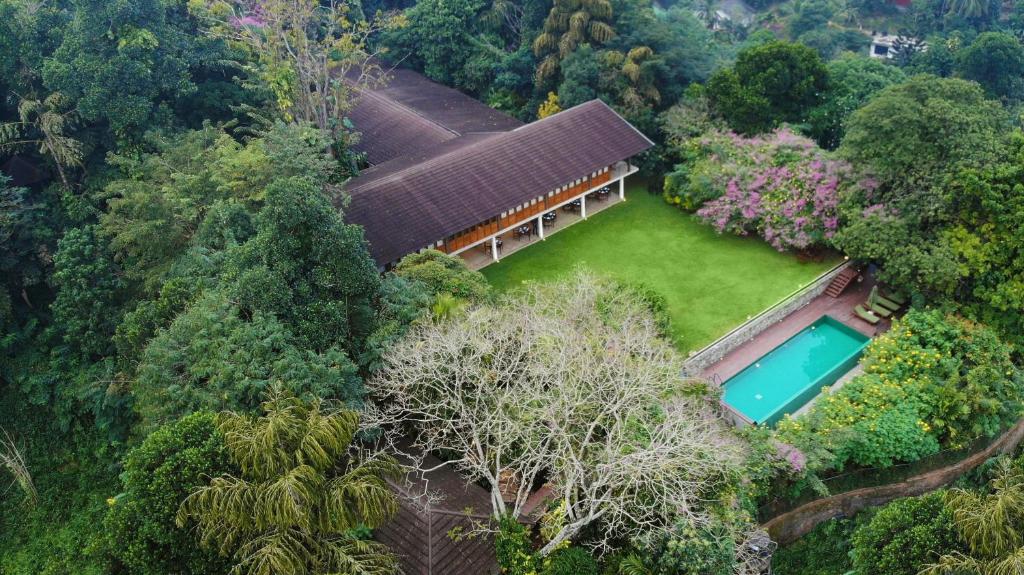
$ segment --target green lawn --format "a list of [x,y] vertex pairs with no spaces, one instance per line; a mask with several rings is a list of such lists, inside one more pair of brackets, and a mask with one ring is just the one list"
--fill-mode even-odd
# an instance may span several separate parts
[[694,218],[666,204],[661,197],[650,195],[638,181],[627,190],[627,200],[551,236],[545,242],[523,249],[482,270],[485,276],[501,291],[512,289],[529,280],[547,280],[564,275],[580,264],[598,273],[646,285],[660,292],[667,299],[677,347],[684,352],[700,348],[807,283],[837,263],[837,259],[821,262],[801,262],[793,255],[779,253],[759,239],[720,235]]

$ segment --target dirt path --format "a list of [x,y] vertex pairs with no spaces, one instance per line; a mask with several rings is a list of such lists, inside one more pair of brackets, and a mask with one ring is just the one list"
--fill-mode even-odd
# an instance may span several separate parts
[[878,506],[898,498],[919,495],[945,486],[996,454],[1012,452],[1024,437],[1024,420],[1023,419],[987,448],[955,464],[913,477],[898,483],[856,490],[813,501],[768,521],[763,526],[773,540],[784,546],[805,534],[824,521],[839,516],[850,516],[868,507]]

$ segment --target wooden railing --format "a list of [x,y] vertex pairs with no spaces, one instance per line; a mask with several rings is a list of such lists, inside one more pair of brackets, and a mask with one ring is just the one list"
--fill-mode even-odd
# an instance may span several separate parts
[[478,242],[500,231],[531,220],[542,214],[595,187],[611,181],[614,169],[610,166],[607,170],[593,177],[583,178],[581,182],[549,196],[545,194],[537,197],[535,202],[526,204],[518,211],[510,211],[503,216],[495,216],[486,221],[476,225],[449,238],[440,249],[447,253],[453,253]]

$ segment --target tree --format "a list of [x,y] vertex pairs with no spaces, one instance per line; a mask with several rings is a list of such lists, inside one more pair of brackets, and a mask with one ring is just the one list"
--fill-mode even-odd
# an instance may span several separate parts
[[30,507],[38,504],[38,493],[24,456],[9,433],[5,429],[0,428],[3,436],[0,440],[0,469],[4,469],[12,478],[12,485],[16,485],[23,495],[25,501]]
[[938,556],[961,548],[952,523],[953,515],[945,506],[945,492],[937,491],[923,496],[896,500],[888,504],[871,517],[870,521],[857,529],[852,536],[853,547],[851,554],[856,572],[863,575],[917,575],[923,565],[935,560]]
[[551,10],[544,22],[543,29],[533,42],[533,50],[536,56],[543,59],[536,69],[536,82],[538,86],[558,77],[560,62],[580,46],[592,42],[600,44],[605,43],[612,39],[615,33],[611,26],[612,16],[612,6],[609,0],[554,0]]
[[991,493],[980,493],[963,489],[954,489],[948,492],[946,505],[952,512],[954,527],[967,548],[966,553],[954,552],[945,554],[936,562],[928,565],[920,572],[925,575],[952,575],[962,573],[975,573],[979,575],[998,575],[1021,572],[1024,568],[1024,485],[1024,473],[1004,459],[998,476],[991,481]]
[[228,572],[227,562],[208,550],[199,548],[191,534],[175,525],[175,519],[179,506],[191,492],[209,482],[209,478],[235,471],[229,460],[223,437],[217,428],[215,416],[208,412],[198,412],[163,426],[148,435],[141,444],[126,455],[121,476],[122,493],[113,498],[103,524],[106,547],[126,572],[135,575],[159,575],[172,572],[199,575],[209,575]]
[[160,104],[188,94],[195,88],[188,69],[195,57],[191,36],[179,26],[178,11],[184,10],[183,5],[152,0],[130,0],[112,3],[104,0],[81,0],[73,4],[71,21],[62,31],[60,44],[42,66],[43,83],[50,92],[59,92],[68,98],[86,121],[106,123],[115,136],[122,138],[138,136],[153,123]]
[[546,100],[540,106],[537,114],[539,120],[555,114],[561,111],[558,94],[553,92],[549,92]]
[[491,287],[481,272],[471,270],[467,267],[464,259],[456,256],[450,256],[436,250],[426,250],[405,256],[392,271],[396,275],[409,281],[422,282],[433,295],[447,294],[475,303],[483,302],[490,297]]
[[242,65],[273,94],[279,109],[287,120],[300,120],[310,122],[329,136],[336,158],[343,154],[346,135],[345,115],[354,103],[360,90],[374,87],[386,80],[386,74],[377,62],[377,52],[370,47],[369,38],[402,25],[402,20],[392,15],[362,19],[352,12],[352,4],[343,0],[276,0],[254,3],[244,0],[206,0],[190,4],[208,24],[207,31],[215,37],[224,39],[248,53],[251,62]]
[[58,244],[58,250],[54,257],[54,270],[53,281],[57,289],[57,295],[51,307],[55,325],[62,335],[71,355],[89,360],[95,360],[108,355],[113,349],[111,339],[123,310],[122,306],[125,295],[125,287],[119,271],[95,225],[69,229]]
[[373,305],[380,288],[380,279],[360,227],[344,223],[338,209],[333,207],[318,184],[303,176],[273,180],[265,189],[265,205],[256,218],[256,231],[252,239],[232,250],[225,265],[223,278],[231,296],[245,314],[260,312],[272,314],[289,328],[303,346],[320,352],[341,345],[351,357],[358,357],[364,340],[373,327]]
[[[472,80],[468,69],[473,59],[483,56],[497,61],[498,55],[490,51],[501,53],[504,47],[492,46],[477,32],[477,23],[487,3],[483,0],[422,0],[403,13],[407,25],[390,30],[385,40],[393,59],[399,60],[420,70],[427,76],[441,83],[479,93],[485,88]],[[502,2],[495,5],[494,10],[511,10],[498,5],[508,5],[512,2]],[[499,17],[496,12],[491,12],[492,17]]]
[[78,112],[61,92],[54,92],[42,100],[21,98],[18,107],[18,121],[0,125],[0,152],[6,152],[33,145],[38,146],[39,152],[50,159],[56,168],[65,188],[70,189],[71,183],[67,173],[70,168],[81,166],[83,158],[83,146],[80,142],[67,134],[78,126]]
[[135,407],[141,417],[143,428],[151,428],[197,410],[229,410],[250,411],[257,408],[261,397],[276,385],[284,386],[287,391],[304,398],[331,398],[357,404],[363,395],[353,362],[341,350],[331,349],[319,354],[303,348],[285,326],[271,314],[260,312],[245,315],[222,293],[213,290],[194,303],[149,342],[141,356],[134,385]]
[[734,66],[719,71],[708,80],[707,95],[714,109],[739,133],[754,134],[771,130],[782,122],[803,123],[811,108],[820,102],[827,80],[827,70],[819,55],[812,49],[802,45],[776,41],[741,50]]
[[320,399],[307,402],[277,392],[263,403],[263,416],[255,417],[229,412],[220,415],[217,423],[231,461],[241,473],[220,475],[190,494],[181,504],[175,521],[179,527],[195,524],[202,544],[236,560],[234,573],[252,575],[312,575],[334,573],[365,573],[369,575],[386,575],[398,572],[397,562],[384,545],[359,538],[356,533],[360,527],[378,528],[397,511],[398,502],[385,480],[398,477],[402,469],[394,459],[381,454],[366,454],[352,445],[360,422],[358,412],[332,409]]
[[1007,124],[1007,115],[998,103],[987,99],[979,85],[962,80],[919,75],[901,84],[888,87],[877,94],[863,107],[850,116],[840,151],[851,161],[872,171],[885,182],[907,189],[926,188],[961,165],[979,166],[995,158],[1001,146],[1001,135]]
[[1007,32],[985,32],[977,37],[970,45],[957,53],[957,72],[961,77],[978,82],[990,96],[1009,99],[1019,98],[1024,80],[1024,47],[1017,38]]
[[715,413],[708,410],[704,385],[680,380],[678,356],[658,334],[658,325],[643,302],[611,283],[600,281],[582,272],[566,282],[548,286],[531,286],[525,294],[496,307],[478,307],[447,321],[419,323],[384,357],[383,366],[367,386],[375,397],[369,424],[387,423],[413,427],[415,447],[424,451],[441,451],[452,454],[451,465],[489,486],[495,517],[519,516],[534,486],[543,476],[553,487],[552,499],[561,502],[540,555],[545,556],[589,526],[596,526],[597,543],[663,527],[667,518],[678,516],[696,518],[705,515],[702,502],[729,482],[738,463],[737,446]]
[[883,63],[877,59],[849,54],[845,54],[828,63],[829,84],[820,104],[811,110],[808,118],[809,126],[808,134],[812,137],[824,148],[831,149],[838,147],[845,133],[845,124],[850,114],[861,107],[875,94],[888,86],[900,83],[905,80],[905,75],[900,68]]

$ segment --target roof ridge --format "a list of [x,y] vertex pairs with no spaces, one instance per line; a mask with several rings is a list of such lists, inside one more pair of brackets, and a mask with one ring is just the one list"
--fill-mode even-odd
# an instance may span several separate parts
[[423,113],[379,91],[375,90],[366,91],[360,90],[360,97],[364,97],[369,96],[378,100],[386,102],[392,106],[406,111],[414,115],[418,118],[435,127],[454,135],[457,138],[465,135],[426,117]]
[[[492,132],[473,132],[483,134],[494,134],[490,137],[487,137],[474,142],[470,142],[465,146],[458,146],[442,154],[428,158],[405,167],[391,174],[372,180],[363,187],[356,186],[348,190],[349,194],[370,190],[399,178],[412,171],[428,168],[452,155],[463,151],[470,145],[479,145],[505,136],[509,137],[527,129],[536,130],[549,121],[560,116],[562,120],[571,112],[577,113],[586,108],[598,106],[605,108],[639,135],[652,146],[656,145],[650,139],[603,101],[595,98],[549,116],[508,131]],[[463,134],[452,140],[455,141],[464,138],[469,134]]]

